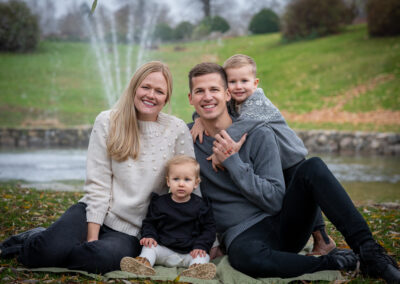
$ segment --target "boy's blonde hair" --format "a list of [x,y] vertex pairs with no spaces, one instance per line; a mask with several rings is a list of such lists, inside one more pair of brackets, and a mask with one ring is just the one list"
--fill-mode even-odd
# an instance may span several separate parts
[[251,66],[254,77],[256,77],[256,73],[257,69],[255,61],[249,56],[241,54],[237,54],[235,55],[234,55],[229,58],[224,62],[223,67],[226,70],[230,68],[240,68],[249,65]]
[[195,174],[195,178],[198,179],[200,178],[200,166],[198,162],[192,157],[185,155],[176,155],[167,162],[166,167],[166,175],[168,178],[171,167],[171,166],[175,165],[179,165],[183,164],[188,163],[192,164],[194,166]]

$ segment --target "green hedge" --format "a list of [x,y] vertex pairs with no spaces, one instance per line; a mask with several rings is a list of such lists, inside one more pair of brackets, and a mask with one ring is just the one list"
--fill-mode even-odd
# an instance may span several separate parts
[[36,48],[39,41],[40,34],[37,16],[33,15],[25,3],[17,1],[12,1],[4,3],[0,3],[0,51],[21,52],[25,52],[32,51]]

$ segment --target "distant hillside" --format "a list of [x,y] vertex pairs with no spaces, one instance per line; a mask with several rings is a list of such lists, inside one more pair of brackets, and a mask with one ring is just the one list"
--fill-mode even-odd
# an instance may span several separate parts
[[[400,131],[400,37],[382,38],[368,38],[365,25],[348,27],[344,33],[319,39],[288,44],[283,44],[279,34],[251,36],[200,42],[161,45],[157,50],[148,51],[147,58],[162,60],[169,64],[174,76],[174,92],[171,105],[165,109],[187,121],[191,120],[192,108],[187,102],[188,85],[187,73],[194,65],[203,61],[213,61],[221,64],[230,56],[237,53],[244,53],[253,57],[257,61],[260,84],[268,96],[281,110],[292,127],[304,129],[323,128],[354,130]],[[0,54],[0,126],[46,125],[74,125],[91,124],[99,111],[108,108],[93,52],[87,43],[42,42],[38,52],[31,54]],[[120,57],[121,75],[125,79],[126,61]],[[118,47],[121,54],[126,54],[126,46],[122,45]]]

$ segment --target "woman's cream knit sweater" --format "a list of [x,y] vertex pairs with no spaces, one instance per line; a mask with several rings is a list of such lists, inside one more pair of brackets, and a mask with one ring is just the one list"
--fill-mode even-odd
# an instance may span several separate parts
[[140,153],[138,159],[134,160],[130,158],[123,162],[117,162],[108,156],[106,142],[109,130],[110,110],[99,113],[94,124],[90,138],[87,156],[85,195],[80,201],[87,204],[87,221],[102,225],[104,224],[113,229],[134,236],[138,235],[150,201],[150,192],[161,194],[167,193],[165,178],[165,164],[173,155],[184,154],[194,157],[192,138],[186,125],[182,120],[170,115],[159,113],[157,122],[139,121],[140,137]]

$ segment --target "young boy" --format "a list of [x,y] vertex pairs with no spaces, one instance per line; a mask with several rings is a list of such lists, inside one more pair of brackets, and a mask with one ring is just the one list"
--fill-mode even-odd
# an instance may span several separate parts
[[210,205],[192,192],[200,183],[200,166],[194,158],[183,155],[177,155],[168,161],[166,168],[166,178],[170,193],[160,196],[154,193],[148,209],[147,215],[142,224],[140,243],[143,247],[140,256],[135,258],[125,257],[121,260],[121,270],[144,275],[154,275],[155,271],[152,267],[156,264],[171,267],[180,266],[189,268],[183,271],[180,275],[204,279],[213,279],[216,273],[216,266],[209,262],[210,258],[208,254],[215,239],[216,228]]
[[[241,54],[236,54],[226,60],[223,66],[227,75],[228,83],[228,89],[232,98],[228,103],[228,109],[230,114],[235,118],[238,123],[233,124],[227,131],[235,141],[244,134],[240,129],[240,121],[246,119],[257,120],[268,123],[273,130],[276,136],[278,141],[282,166],[284,172],[288,170],[306,158],[308,152],[302,141],[288,125],[280,112],[265,95],[262,89],[258,87],[259,80],[256,76],[256,63],[251,57]],[[313,230],[314,246],[311,254],[318,255],[327,254],[336,247],[335,242],[325,233],[325,226],[321,214],[318,216]],[[195,141],[198,135],[201,144],[204,130],[200,120],[196,119],[191,131],[194,141]],[[212,164],[214,169],[221,168],[221,166]],[[285,180],[287,187],[289,181]]]

